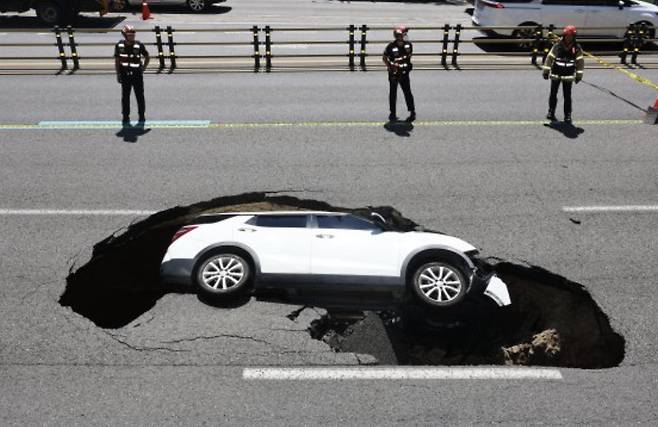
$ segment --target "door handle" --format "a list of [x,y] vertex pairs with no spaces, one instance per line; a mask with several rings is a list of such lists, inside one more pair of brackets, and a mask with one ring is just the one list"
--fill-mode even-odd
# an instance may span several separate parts
[[320,239],[326,238],[330,239],[334,237],[333,235],[329,234],[317,234],[316,237],[318,238],[322,238]]
[[254,232],[257,230],[250,228],[239,228],[238,231],[245,232]]

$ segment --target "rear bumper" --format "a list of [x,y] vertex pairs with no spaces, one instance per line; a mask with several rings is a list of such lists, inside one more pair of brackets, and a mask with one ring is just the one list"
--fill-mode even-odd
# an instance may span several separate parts
[[160,277],[162,282],[168,284],[187,285],[191,286],[193,282],[192,279],[192,272],[194,261],[187,259],[172,259],[162,262],[160,269]]

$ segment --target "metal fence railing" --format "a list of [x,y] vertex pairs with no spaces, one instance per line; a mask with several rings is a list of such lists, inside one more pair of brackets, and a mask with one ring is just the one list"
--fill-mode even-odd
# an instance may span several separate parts
[[[258,26],[235,28],[177,28],[156,26],[138,33],[153,55],[149,71],[157,73],[239,71],[257,72],[319,70],[361,71],[383,69],[381,58],[385,45],[390,42],[390,28],[351,25],[344,27],[286,27]],[[477,27],[447,24],[442,26],[413,27],[414,63],[416,69],[520,69],[540,66],[557,35],[553,27]],[[0,45],[0,73],[38,72],[45,73],[79,72],[100,73],[114,71],[113,46],[120,36],[119,30],[62,28],[56,27],[47,33],[54,35],[54,40],[39,42],[24,42],[7,37]],[[653,29],[635,25],[606,28],[624,36],[610,39],[578,38],[589,53],[629,66],[653,69],[658,67]],[[481,36],[481,32],[493,32],[502,30],[514,30],[523,37]],[[26,34],[44,30],[6,29],[7,33],[24,39]],[[602,67],[593,61],[588,68]]]

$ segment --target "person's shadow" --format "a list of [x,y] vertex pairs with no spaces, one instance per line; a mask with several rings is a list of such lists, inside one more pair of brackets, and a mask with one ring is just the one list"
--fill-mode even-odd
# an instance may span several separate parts
[[389,121],[384,124],[384,128],[388,131],[394,133],[398,136],[405,137],[409,137],[411,136],[410,132],[415,128],[411,122],[403,121],[399,121]]
[[145,128],[145,124],[139,122],[136,126],[128,125],[123,125],[120,131],[116,133],[116,137],[122,137],[125,142],[136,143],[139,137],[146,134],[152,130],[149,128]]
[[571,122],[562,122],[554,121],[556,122],[545,123],[544,126],[555,130],[561,133],[566,137],[570,139],[577,139],[583,132],[584,134],[584,129],[579,127],[574,126]]

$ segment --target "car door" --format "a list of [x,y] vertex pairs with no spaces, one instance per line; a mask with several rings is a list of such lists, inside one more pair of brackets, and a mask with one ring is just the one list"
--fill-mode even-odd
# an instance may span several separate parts
[[394,277],[400,274],[399,247],[400,233],[384,231],[377,225],[362,218],[350,215],[316,215],[314,223],[311,254],[311,271],[313,275],[360,276]]
[[[586,23],[586,27],[580,34],[603,36],[615,36],[624,33],[624,29],[627,25],[627,17],[624,8],[619,9],[619,0],[588,0],[588,10]],[[612,28],[592,29],[590,27],[621,27],[617,30]]]
[[545,26],[554,25],[559,30],[568,25],[575,25],[577,28],[585,26],[587,15],[587,0],[542,0],[542,20],[541,24]]
[[257,215],[238,227],[234,233],[235,239],[251,248],[256,254],[260,263],[260,270],[262,274],[310,274],[311,229],[307,227],[309,215]]

